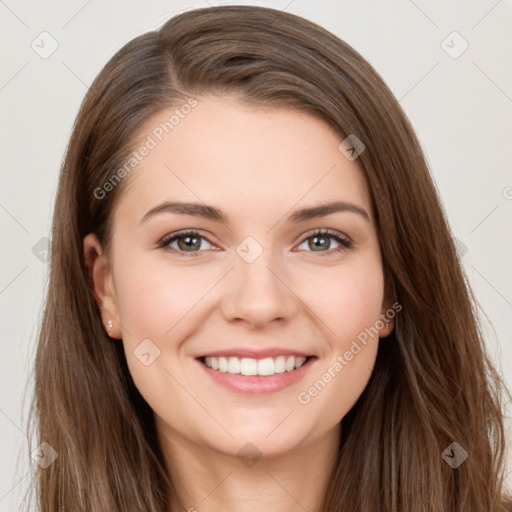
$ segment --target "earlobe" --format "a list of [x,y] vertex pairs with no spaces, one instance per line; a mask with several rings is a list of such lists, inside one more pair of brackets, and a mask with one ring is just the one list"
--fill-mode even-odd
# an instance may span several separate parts
[[110,337],[118,339],[121,337],[118,320],[119,316],[117,303],[110,264],[95,234],[91,233],[84,237],[83,241],[85,264],[88,272],[89,280],[102,315],[102,323]]
[[379,325],[385,324],[383,326],[379,331],[379,338],[384,338],[390,335],[394,328],[394,319],[389,316],[390,307],[382,310],[380,317],[382,323],[379,323]]
[[379,331],[379,338],[384,338],[390,335],[395,327],[395,320],[396,312],[393,306],[394,302],[392,298],[397,296],[394,282],[386,271],[384,297],[381,310],[379,326],[382,327]]
[[382,307],[377,327],[379,331],[379,338],[385,338],[390,335],[394,328],[395,323],[394,318],[396,313],[393,307],[393,301],[392,299],[394,291],[394,287],[390,287],[389,282],[385,290],[385,297],[382,304]]

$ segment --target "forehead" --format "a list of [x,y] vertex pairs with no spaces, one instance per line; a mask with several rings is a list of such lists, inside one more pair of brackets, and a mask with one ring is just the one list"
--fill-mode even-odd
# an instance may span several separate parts
[[249,106],[230,98],[198,97],[196,106],[180,110],[180,105],[160,112],[148,120],[140,130],[135,148],[145,146],[149,148],[128,176],[119,205],[128,214],[141,218],[148,209],[163,201],[178,201],[200,202],[218,206],[235,218],[245,215],[263,217],[268,216],[269,221],[295,207],[303,207],[331,201],[348,201],[359,204],[372,216],[370,200],[362,168],[357,161],[349,161],[338,148],[343,139],[326,123],[314,116],[290,108]]

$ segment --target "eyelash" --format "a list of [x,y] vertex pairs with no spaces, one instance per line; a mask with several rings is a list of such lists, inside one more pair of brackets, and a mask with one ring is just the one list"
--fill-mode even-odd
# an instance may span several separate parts
[[[301,240],[300,245],[309,239],[315,236],[327,236],[333,239],[339,243],[340,247],[326,251],[320,251],[320,256],[331,255],[335,252],[342,252],[352,248],[352,243],[349,239],[342,236],[337,232],[327,229],[317,229],[307,235]],[[169,244],[182,237],[191,236],[200,238],[205,240],[209,243],[213,245],[208,239],[195,230],[189,230],[164,237],[158,244],[158,248],[175,251],[181,256],[186,257],[190,256],[194,257],[199,255],[202,251],[190,251],[192,252],[183,251],[169,247]],[[314,251],[306,251],[309,252],[316,252]]]

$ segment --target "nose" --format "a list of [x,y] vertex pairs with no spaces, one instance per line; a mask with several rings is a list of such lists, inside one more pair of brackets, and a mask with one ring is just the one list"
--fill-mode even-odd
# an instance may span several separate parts
[[224,281],[225,292],[222,304],[222,310],[225,318],[231,322],[245,322],[255,328],[261,328],[275,320],[285,321],[287,319],[292,318],[299,308],[299,299],[287,282],[286,274],[270,257],[271,250],[263,252],[256,260],[249,263],[235,254],[234,267]]

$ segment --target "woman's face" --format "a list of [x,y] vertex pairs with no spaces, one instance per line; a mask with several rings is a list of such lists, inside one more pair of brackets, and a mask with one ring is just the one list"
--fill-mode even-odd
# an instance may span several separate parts
[[[307,446],[332,432],[360,396],[372,373],[380,336],[388,336],[393,324],[379,321],[391,305],[384,300],[384,281],[377,235],[365,181],[357,160],[351,160],[338,148],[343,139],[319,119],[287,108],[266,109],[244,106],[233,99],[199,98],[196,107],[182,110],[177,123],[165,125],[175,110],[164,111],[145,124],[140,141],[149,148],[130,172],[114,214],[113,245],[107,261],[93,234],[85,238],[86,253],[99,252],[94,264],[95,287],[105,321],[113,319],[112,337],[122,338],[129,369],[139,391],[153,409],[159,434],[170,442],[187,442],[233,456],[252,444],[263,454],[274,455]],[[326,214],[316,207],[343,202],[354,206]],[[169,241],[169,236],[180,232],[182,237]],[[328,231],[333,234],[315,234],[315,230]]]

